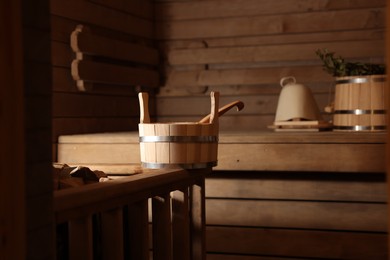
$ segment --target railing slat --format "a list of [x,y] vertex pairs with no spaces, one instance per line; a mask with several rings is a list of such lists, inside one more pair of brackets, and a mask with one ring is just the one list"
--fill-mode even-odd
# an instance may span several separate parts
[[172,260],[172,240],[171,217],[171,204],[170,197],[169,193],[161,196],[157,196],[152,198],[152,220],[153,232],[152,230],[153,238],[153,260]]
[[188,188],[180,191],[176,191],[172,192],[172,224],[173,246],[173,259],[178,260],[187,260],[191,259],[190,252],[190,228],[189,207]]
[[[205,249],[204,234],[205,230],[204,179],[211,169],[188,170],[180,169],[150,171],[146,173],[122,178],[111,181],[58,191],[54,192],[54,207],[56,224],[67,228],[68,237],[65,232],[57,232],[61,241],[68,239],[68,252],[58,251],[61,256],[65,255],[72,259],[91,260],[95,258],[104,259],[137,259],[145,260],[150,259],[149,248],[153,247],[153,260],[190,259],[205,259]],[[149,198],[152,204],[150,209],[148,204]],[[152,226],[152,233],[148,232]]]
[[129,204],[127,214],[128,226],[126,230],[128,235],[128,241],[125,247],[129,249],[128,251],[128,255],[125,255],[125,259],[130,259],[149,260],[149,238],[148,203],[148,198],[141,201],[130,205]]
[[205,242],[205,183],[203,178],[199,183],[190,187],[190,206],[191,222],[192,254],[192,259],[195,260],[202,259],[206,259]]
[[109,211],[105,211],[101,213],[102,240],[102,260],[123,260],[123,255],[124,251],[123,244],[123,212],[121,208],[117,208]]
[[69,259],[80,260],[93,260],[93,251],[92,228],[92,216],[86,216],[88,217],[76,219],[69,221],[68,227],[69,231]]

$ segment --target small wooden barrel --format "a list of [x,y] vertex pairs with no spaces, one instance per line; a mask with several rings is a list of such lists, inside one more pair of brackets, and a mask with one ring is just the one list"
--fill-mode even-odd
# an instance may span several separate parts
[[140,122],[139,126],[140,150],[141,163],[143,167],[150,168],[172,168],[179,167],[187,169],[205,168],[217,166],[218,136],[219,131],[218,116],[219,92],[211,92],[211,112],[206,121],[194,122],[160,123],[151,123],[148,108],[148,97],[147,93],[139,93],[140,109]]
[[218,137],[218,124],[202,124],[195,122],[186,123],[139,123],[140,147],[141,162],[143,167],[150,168],[166,168],[179,167],[189,169],[213,167],[217,165]]
[[371,76],[360,76],[340,77],[336,78],[335,100],[334,104],[333,129],[336,131],[382,131],[386,129],[385,91],[385,83],[386,77],[383,75],[375,75]]

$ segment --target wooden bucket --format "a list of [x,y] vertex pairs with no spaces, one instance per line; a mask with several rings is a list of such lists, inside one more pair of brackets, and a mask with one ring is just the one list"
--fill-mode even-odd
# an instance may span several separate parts
[[140,154],[142,166],[148,168],[172,168],[179,167],[188,169],[205,168],[212,167],[217,165],[218,138],[219,129],[218,124],[218,94],[213,92],[211,96],[211,110],[210,119],[208,123],[194,122],[154,123],[150,123],[150,119],[148,109],[148,97],[147,93],[139,93],[141,115],[139,127],[140,149]]
[[333,127],[334,131],[381,131],[386,130],[385,90],[385,83],[386,77],[383,75],[375,75],[371,76],[360,76],[340,77],[336,78],[335,100],[334,105]]

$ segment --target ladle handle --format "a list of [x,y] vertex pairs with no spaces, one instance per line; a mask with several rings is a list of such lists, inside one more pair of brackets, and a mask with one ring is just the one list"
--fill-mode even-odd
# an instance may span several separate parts
[[144,92],[140,92],[138,95],[139,99],[140,111],[140,123],[150,123],[149,106],[149,98],[148,93]]
[[[234,101],[222,107],[218,110],[218,117],[222,116],[222,115],[235,106],[237,107],[237,111],[239,111],[243,109],[244,105],[244,103],[240,101]],[[200,120],[199,123],[206,123],[210,120],[211,114],[209,114]]]

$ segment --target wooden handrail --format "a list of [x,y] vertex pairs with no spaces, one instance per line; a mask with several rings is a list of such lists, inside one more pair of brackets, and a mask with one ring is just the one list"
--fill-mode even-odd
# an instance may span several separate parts
[[[208,169],[190,170],[178,169],[174,170],[153,170],[144,173],[116,179],[110,181],[57,191],[54,192],[54,205],[55,219],[57,226],[66,227],[66,253],[70,259],[92,259],[98,254],[103,259],[149,259],[149,244],[152,244],[153,252],[153,259],[205,259],[205,250],[204,233],[205,225],[204,198],[204,178],[212,170]],[[152,230],[150,239],[149,225]],[[153,206],[148,206],[149,201]],[[151,218],[152,224],[148,225]],[[58,232],[57,236],[63,235]]]

